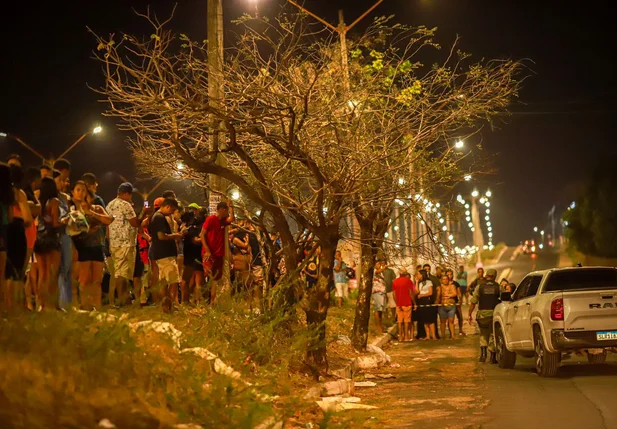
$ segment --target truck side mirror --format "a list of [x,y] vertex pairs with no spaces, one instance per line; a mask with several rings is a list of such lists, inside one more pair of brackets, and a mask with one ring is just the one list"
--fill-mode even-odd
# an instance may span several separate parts
[[500,296],[500,300],[503,302],[508,302],[512,301],[512,294],[509,292],[501,292]]

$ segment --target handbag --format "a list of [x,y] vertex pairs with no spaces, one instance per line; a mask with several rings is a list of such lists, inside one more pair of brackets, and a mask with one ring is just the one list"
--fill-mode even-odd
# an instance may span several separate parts
[[84,214],[78,211],[71,211],[68,216],[69,216],[69,220],[66,229],[67,234],[72,237],[80,234],[89,231],[89,225],[87,220]]

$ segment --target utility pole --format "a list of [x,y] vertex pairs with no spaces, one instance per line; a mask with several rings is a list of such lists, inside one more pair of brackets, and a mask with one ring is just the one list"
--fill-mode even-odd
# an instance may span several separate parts
[[[349,78],[348,57],[347,42],[346,38],[347,32],[374,10],[380,4],[385,0],[378,0],[348,27],[345,23],[343,11],[339,10],[338,15],[339,21],[338,26],[334,26],[325,20],[307,9],[293,0],[286,0],[291,4],[303,12],[312,17],[333,31],[339,34],[341,54],[341,69],[344,74],[344,86],[347,91],[350,86]],[[357,241],[354,236],[360,229],[356,216],[352,213],[351,215],[353,228],[351,228],[352,234],[352,242],[361,244],[359,236]],[[358,246],[354,245],[355,249],[351,253],[360,257],[361,253]],[[361,273],[360,264],[358,264],[356,277],[359,282]],[[390,234],[390,238],[394,237]]]
[[[210,107],[216,109],[221,107],[223,99],[223,21],[222,0],[208,0],[207,19],[208,53],[208,89],[209,103]],[[225,161],[224,157],[217,153],[221,148],[222,138],[220,131],[220,122],[216,116],[212,114],[210,119],[211,123],[211,140],[210,149],[215,155],[217,163],[223,165]],[[209,184],[214,193],[210,193],[209,201],[211,210],[214,202],[214,210],[221,199],[221,195],[225,194],[226,188],[222,178],[214,175],[210,175],[209,180]]]
[[[222,0],[208,0],[207,9],[208,68],[208,90],[209,106],[214,109],[218,109],[222,106],[224,95],[223,64],[223,17]],[[210,116],[211,127],[210,131],[211,141],[210,148],[215,157],[217,165],[226,166],[225,156],[216,152],[221,150],[223,139],[220,120],[213,114]],[[224,179],[215,175],[209,175],[210,194],[208,199],[210,212],[214,212],[218,203],[223,200],[223,196],[226,192],[227,185]],[[225,239],[226,245],[223,272],[222,285],[223,289],[230,285],[230,255],[229,242]],[[227,237],[227,227],[225,233]]]
[[349,90],[350,86],[349,81],[349,72],[348,63],[346,33],[347,35],[347,28],[344,21],[344,17],[343,10],[338,10],[339,23],[338,30],[340,39],[341,59],[341,65],[344,78],[345,89]]

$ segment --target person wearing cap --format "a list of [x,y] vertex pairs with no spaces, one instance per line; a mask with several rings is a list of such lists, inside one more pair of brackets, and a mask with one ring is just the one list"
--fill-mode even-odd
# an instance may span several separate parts
[[414,290],[414,285],[406,268],[403,267],[399,269],[399,277],[394,280],[392,285],[393,295],[396,305],[399,339],[401,341],[412,341],[414,337],[414,327],[412,321],[412,307],[417,308]]
[[[129,182],[124,182],[119,187],[117,193],[117,197],[107,205],[107,213],[115,219],[108,227],[111,258],[113,263],[113,270],[115,289],[118,293],[119,302],[121,306],[127,303],[129,297],[128,292],[128,281],[133,279],[136,257],[136,246],[138,229],[142,220],[138,218],[133,207],[132,200],[132,195],[134,191],[133,185]],[[114,295],[114,291],[110,286],[110,302],[113,303]]]
[[162,297],[162,304],[163,312],[167,313],[171,312],[173,305],[172,299],[177,295],[178,286],[180,281],[180,275],[177,262],[178,250],[176,242],[181,241],[184,236],[182,233],[173,232],[168,218],[173,216],[178,210],[179,206],[177,200],[170,198],[166,198],[161,205],[158,211],[152,215],[149,225],[149,230],[152,240],[150,252],[150,260],[155,262],[158,269],[158,281],[160,289],[155,287],[154,293],[159,293]]
[[209,277],[211,284],[211,303],[214,303],[214,299],[216,294],[217,283],[221,280],[223,273],[225,253],[225,240],[227,239],[225,231],[225,227],[233,223],[235,220],[233,208],[230,203],[222,201],[218,203],[216,213],[206,218],[201,231],[200,237],[202,244],[202,258],[204,269],[204,275]]
[[204,208],[196,203],[192,203],[188,205],[188,208],[192,210],[192,211],[196,218],[197,217],[199,216],[201,211]]
[[500,302],[501,287],[495,281],[498,272],[494,269],[489,269],[486,272],[483,282],[476,287],[470,301],[468,317],[469,323],[472,324],[472,314],[477,304],[478,310],[476,318],[480,331],[480,353],[479,362],[485,363],[487,358],[487,348],[490,353],[490,363],[493,364],[497,363],[495,352],[493,333],[493,313],[495,308]]

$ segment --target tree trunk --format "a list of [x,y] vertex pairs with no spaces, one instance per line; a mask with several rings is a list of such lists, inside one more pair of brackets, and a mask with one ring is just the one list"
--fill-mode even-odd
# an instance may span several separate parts
[[298,302],[301,296],[302,288],[298,276],[294,274],[298,266],[298,257],[294,237],[290,230],[286,219],[282,211],[271,211],[276,230],[280,233],[282,251],[287,275],[278,285],[279,289],[273,302],[273,306],[289,310],[294,307]]
[[374,268],[377,261],[378,253],[383,243],[384,236],[389,224],[391,210],[391,205],[381,209],[374,209],[368,212],[362,213],[361,209],[356,209],[356,215],[360,228],[361,246],[361,255],[359,291],[351,339],[353,347],[358,351],[365,351],[367,346],[370,317],[373,278],[374,274]]
[[359,220],[361,243],[361,261],[360,266],[361,272],[359,284],[359,292],[357,302],[351,339],[353,347],[358,351],[365,351],[367,346],[370,318],[370,314],[372,290],[374,269],[377,255],[377,249],[374,244],[372,230],[373,222],[366,219]]
[[330,300],[330,285],[333,273],[334,256],[338,239],[320,240],[321,248],[321,252],[317,284],[313,289],[307,291],[307,306],[305,310],[308,327],[313,330],[314,339],[309,343],[307,350],[307,363],[312,367],[315,378],[321,375],[326,375],[328,370],[327,352],[326,343],[326,321]]

